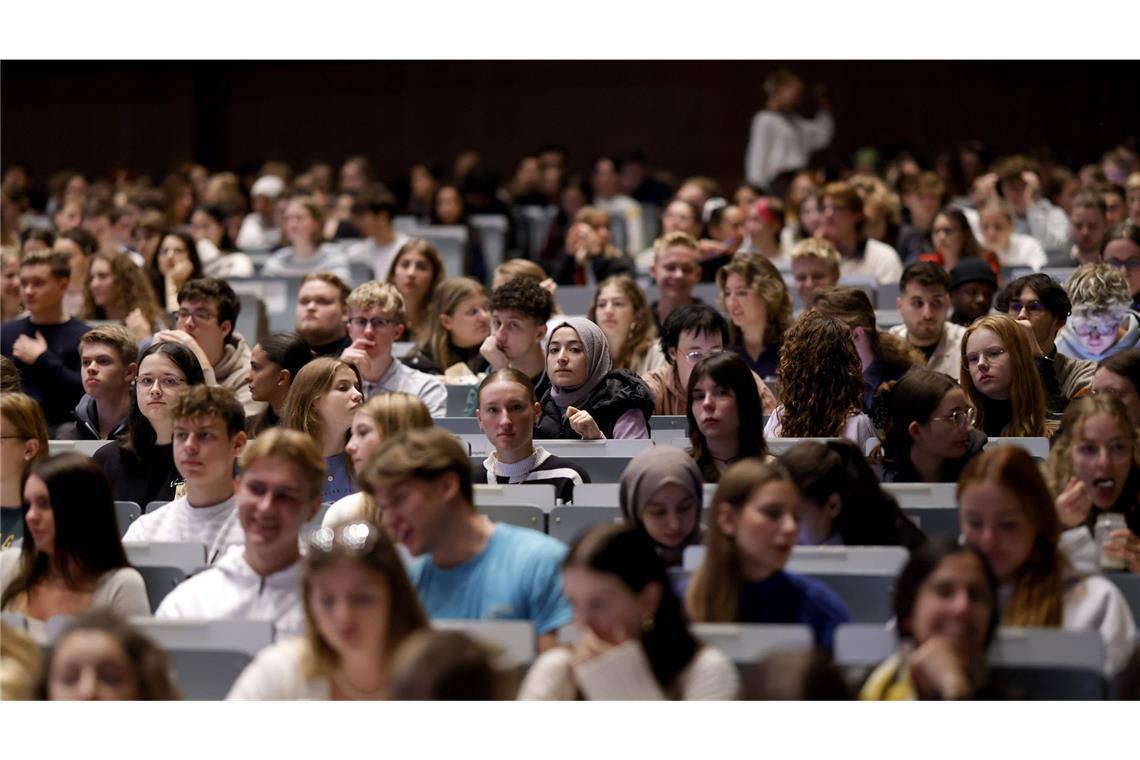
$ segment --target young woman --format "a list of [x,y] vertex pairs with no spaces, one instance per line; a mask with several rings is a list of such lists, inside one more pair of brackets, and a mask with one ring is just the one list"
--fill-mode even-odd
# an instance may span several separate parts
[[295,377],[286,398],[281,418],[280,426],[304,432],[320,444],[327,468],[327,479],[322,492],[321,502],[333,502],[356,491],[351,460],[347,458],[345,450],[349,432],[356,411],[363,401],[361,377],[354,365],[329,357],[319,357],[306,364]]
[[1093,379],[1091,390],[1094,395],[1107,394],[1116,396],[1124,405],[1133,424],[1140,427],[1140,348],[1134,348],[1120,352],[1100,362]]
[[255,269],[252,260],[247,254],[235,250],[236,246],[226,228],[226,223],[229,209],[220,205],[201,204],[195,208],[191,215],[190,224],[191,234],[199,248],[200,257],[206,262],[204,269],[207,276],[223,278],[236,277],[250,277],[254,275]]
[[417,343],[427,340],[429,329],[429,303],[436,288],[446,275],[442,259],[435,247],[423,239],[413,239],[404,244],[396,254],[386,280],[397,287],[404,299],[409,338]]
[[899,575],[894,596],[894,607],[900,648],[870,673],[858,696],[864,700],[966,699],[1000,699],[1003,695],[1000,689],[990,684],[986,664],[987,651],[996,633],[1000,617],[998,606],[998,583],[985,558],[973,547],[960,545],[955,539],[942,537],[916,549]]
[[520,370],[505,368],[488,375],[479,385],[476,419],[494,449],[474,475],[474,482],[494,484],[523,483],[548,483],[554,485],[557,499],[565,503],[573,502],[573,487],[591,481],[585,470],[568,460],[552,455],[544,449],[534,445],[533,436],[535,423],[541,413],[530,379]]
[[486,281],[486,268],[479,231],[469,223],[468,215],[462,195],[458,187],[452,184],[443,184],[436,189],[432,206],[431,225],[463,226],[467,231],[468,235],[464,253],[465,271],[467,275],[481,282]]
[[968,220],[963,212],[955,206],[946,206],[940,210],[934,219],[931,230],[932,240],[935,249],[932,253],[919,255],[918,260],[935,263],[949,273],[964,259],[981,259],[987,262],[994,271],[995,275],[999,274],[1000,265],[996,256],[991,252],[982,248],[974,235]]
[[784,227],[785,210],[783,201],[774,196],[762,196],[745,205],[739,205],[746,213],[745,229],[748,235],[746,250],[757,254],[777,267],[786,269],[791,265],[786,251],[780,243]]
[[76,618],[59,634],[48,656],[38,690],[38,698],[42,700],[113,700],[117,701],[172,700],[180,699],[179,691],[172,678],[170,664],[164,651],[120,617],[105,610],[95,610]]
[[246,420],[247,433],[253,436],[279,424],[289,390],[299,371],[314,357],[307,343],[297,333],[277,333],[263,338],[252,350],[248,383],[253,401],[267,403],[266,412]]
[[[433,427],[433,422],[427,408],[419,398],[410,394],[398,392],[387,392],[375,396],[358,408],[353,417],[349,438],[344,450],[350,461],[354,473],[361,473],[376,448],[385,438],[406,430]],[[340,522],[356,519],[364,519],[380,525],[380,517],[367,493],[361,491],[341,498],[330,506],[322,520],[322,526],[330,527]]]
[[705,203],[703,215],[708,236],[700,241],[701,250],[707,257],[701,262],[702,282],[717,282],[717,272],[734,258],[736,253],[742,250],[745,236],[745,214],[737,205],[728,205],[724,199],[716,198]]
[[777,459],[789,472],[801,494],[797,515],[799,523],[799,544],[808,545],[904,546],[911,550],[925,541],[925,535],[902,511],[894,497],[883,490],[862,453],[848,440],[826,442],[802,441],[791,448]]
[[24,536],[21,548],[0,552],[0,608],[40,620],[63,614],[76,615],[90,608],[106,608],[125,617],[135,615],[150,616],[150,605],[142,576],[130,566],[121,543],[112,494],[104,474],[90,458],[76,453],[64,453],[37,462],[30,467],[23,488]]
[[84,294],[84,307],[82,318],[86,320],[118,320],[125,324],[137,342],[142,342],[158,331],[167,328],[162,312],[144,272],[133,262],[128,254],[101,252],[94,256],[90,265]]
[[0,395],[0,443],[3,449],[0,458],[0,550],[6,549],[23,536],[22,495],[21,491],[26,471],[33,464],[48,456],[48,437],[46,424],[41,407],[34,399],[22,393],[5,392]]
[[606,279],[598,288],[586,316],[601,328],[606,337],[615,368],[629,370],[640,376],[667,363],[657,342],[658,334],[650,307],[641,288],[629,276],[621,275]]
[[764,429],[764,437],[846,437],[860,447],[876,436],[871,421],[863,412],[864,386],[859,357],[850,331],[842,322],[809,309],[787,333],[777,369],[777,379],[782,402],[769,419]]
[[691,620],[696,622],[801,623],[812,627],[818,647],[831,650],[835,628],[851,618],[841,599],[825,585],[809,577],[788,573],[783,570],[797,541],[798,528],[796,512],[800,495],[788,472],[781,466],[750,459],[737,463],[724,473],[713,499],[704,560],[687,587],[686,606]]
[[489,298],[482,284],[470,278],[448,278],[437,285],[430,304],[426,336],[417,346],[417,351],[403,360],[409,367],[435,375],[442,375],[445,382],[469,383],[488,368],[488,362],[481,354],[479,349],[490,333]]
[[598,208],[586,205],[574,214],[574,221],[566,233],[564,249],[554,265],[554,279],[560,285],[589,285],[602,282],[611,277],[619,275],[635,276],[635,265],[629,256],[610,243],[609,214]]
[[175,231],[168,231],[162,237],[157,254],[151,264],[150,277],[152,284],[156,286],[156,293],[164,310],[169,313],[177,312],[179,307],[177,295],[183,284],[189,280],[202,277],[204,274],[195,243],[189,235]]
[[1001,447],[982,453],[968,464],[959,482],[957,496],[961,533],[966,543],[974,546],[986,557],[1001,586],[999,594],[1003,625],[1029,627],[1058,627],[1068,630],[1098,630],[1105,645],[1106,658],[1105,671],[1110,677],[1124,667],[1135,646],[1136,628],[1126,600],[1112,583],[1100,575],[1080,576],[1058,547],[1061,527],[1049,488],[1029,453],[1018,447]]
[[551,334],[547,350],[547,374],[552,385],[541,400],[541,416],[535,427],[535,439],[557,439],[649,438],[648,421],[653,409],[653,399],[645,383],[627,370],[614,370],[605,334],[595,323],[581,317],[568,317]]
[[325,271],[332,272],[346,282],[352,282],[346,255],[339,248],[323,243],[323,213],[319,205],[311,198],[298,197],[290,201],[285,210],[283,230],[289,244],[275,253],[263,266],[261,274],[265,276],[278,276],[301,277],[312,272]]
[[1080,570],[1099,572],[1099,561],[1092,531],[1099,516],[1111,512],[1122,514],[1125,526],[1115,531],[1105,548],[1105,555],[1121,560],[1134,572],[1140,572],[1140,427],[1134,426],[1121,402],[1110,394],[1079,398],[1067,409],[1044,470],[1051,491],[1056,497],[1058,516],[1064,529],[1063,546]]
[[1036,238],[1015,232],[1013,209],[1004,199],[994,198],[987,202],[979,211],[981,232],[986,247],[994,252],[1002,267],[1012,267],[1027,266],[1036,271],[1048,264],[1048,258],[1041,244]]
[[792,324],[792,300],[781,274],[769,261],[758,255],[739,255],[717,272],[716,282],[720,290],[721,308],[729,316],[733,329],[733,344],[731,348],[745,360],[749,368],[763,379],[775,376],[780,348],[785,334]]
[[692,458],[679,449],[667,446],[655,446],[637,455],[622,474],[620,482],[620,504],[624,520],[645,533],[652,541],[659,557],[670,567],[682,565],[684,547],[701,543],[702,537],[703,479]]
[[[1040,366],[1035,366],[1032,347],[1024,329],[1008,317],[1001,315],[988,315],[975,320],[966,330],[961,345],[960,383],[968,402],[976,411],[975,426],[989,437],[1045,436],[1047,432],[1045,413],[1045,393]],[[1052,371],[1052,362],[1045,362],[1048,371]]]
[[377,526],[363,520],[318,529],[309,536],[303,553],[301,593],[305,616],[305,636],[283,640],[260,652],[235,683],[226,699],[234,700],[371,700],[387,698],[392,657],[398,646],[414,632],[428,628],[428,621],[396,551]]
[[722,352],[705,357],[694,368],[690,375],[686,411],[691,448],[690,453],[706,482],[718,482],[723,472],[734,463],[748,457],[763,457],[768,453],[763,434],[756,421],[762,418],[762,405],[753,375],[743,360],[736,353]]
[[875,457],[883,482],[920,483],[954,483],[969,460],[980,452],[987,441],[987,435],[972,428],[976,412],[957,383],[942,373],[920,368],[912,368],[896,384],[890,394],[890,415],[885,435]]
[[155,343],[142,352],[131,398],[127,437],[102,447],[92,457],[101,465],[110,483],[114,499],[137,502],[144,510],[151,501],[173,501],[183,480],[175,466],[173,458],[173,421],[169,411],[176,395],[190,386],[202,385],[205,381],[201,366],[193,352],[180,343]]
[[645,534],[629,526],[605,525],[593,529],[574,542],[563,565],[563,588],[573,609],[580,637],[573,647],[558,647],[539,656],[521,685],[518,699],[574,700],[661,699],[695,700],[708,699],[735,699],[740,681],[734,666],[718,649],[700,644],[688,629],[680,602],[673,593],[665,567]]

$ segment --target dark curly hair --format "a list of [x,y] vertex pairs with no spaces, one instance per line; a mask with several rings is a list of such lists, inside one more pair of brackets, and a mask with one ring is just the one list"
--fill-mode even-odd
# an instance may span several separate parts
[[552,294],[533,280],[523,277],[517,277],[494,289],[490,298],[490,311],[513,310],[533,319],[537,323],[546,323],[551,317],[554,305]]
[[809,309],[786,334],[777,369],[777,379],[784,403],[779,425],[783,437],[833,437],[841,434],[849,416],[863,411],[863,380],[860,360],[848,327],[837,319]]

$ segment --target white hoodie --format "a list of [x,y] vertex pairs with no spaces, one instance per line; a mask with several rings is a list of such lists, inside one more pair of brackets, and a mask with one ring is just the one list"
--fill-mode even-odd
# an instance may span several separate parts
[[153,511],[141,516],[131,524],[123,538],[123,542],[200,542],[207,546],[207,564],[214,564],[232,545],[244,545],[244,534],[237,516],[234,496],[215,505],[203,507],[191,507],[188,497],[184,496]]
[[301,634],[303,630],[303,611],[300,595],[300,561],[266,577],[259,576],[244,558],[244,546],[232,546],[214,565],[180,584],[164,598],[155,614],[158,619],[226,619],[269,620],[275,625],[275,638]]

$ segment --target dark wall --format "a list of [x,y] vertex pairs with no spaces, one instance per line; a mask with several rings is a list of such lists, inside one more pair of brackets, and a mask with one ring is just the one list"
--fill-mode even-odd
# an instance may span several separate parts
[[[583,170],[599,154],[643,148],[653,163],[682,175],[701,172],[729,181],[740,177],[750,117],[762,104],[760,81],[777,63],[757,61],[728,62],[485,62],[202,62],[5,62],[0,74],[0,151],[4,162],[30,162],[40,181],[66,166],[101,172],[121,164],[159,175],[179,160],[193,157],[213,168],[229,168],[277,157],[299,165],[317,158],[336,162],[355,152],[371,156],[383,177],[403,172],[414,162],[432,160],[449,165],[458,150],[474,147],[503,174],[509,174],[520,156],[547,140],[569,147],[572,169]],[[1137,98],[1123,62],[821,62],[795,62],[792,67],[809,81],[828,85],[838,124],[836,140],[820,159],[839,164],[859,146],[909,147],[928,157],[962,139],[978,138],[999,152],[1049,146],[1055,156],[1072,164],[1096,159],[1104,150],[1137,133]]]

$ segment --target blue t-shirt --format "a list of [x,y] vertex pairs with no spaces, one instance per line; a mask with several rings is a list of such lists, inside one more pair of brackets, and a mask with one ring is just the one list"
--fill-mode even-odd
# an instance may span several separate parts
[[538,634],[549,633],[569,623],[573,613],[563,594],[560,572],[568,547],[555,539],[532,529],[498,523],[484,550],[468,561],[448,569],[438,568],[427,555],[416,558],[411,569],[410,578],[429,617],[447,619],[530,620]]
[[842,599],[826,585],[814,578],[780,571],[763,581],[744,583],[741,588],[738,606],[738,620],[744,623],[800,623],[808,625],[813,629],[817,646],[827,650],[832,649],[834,630],[840,624],[852,621],[850,615]]

